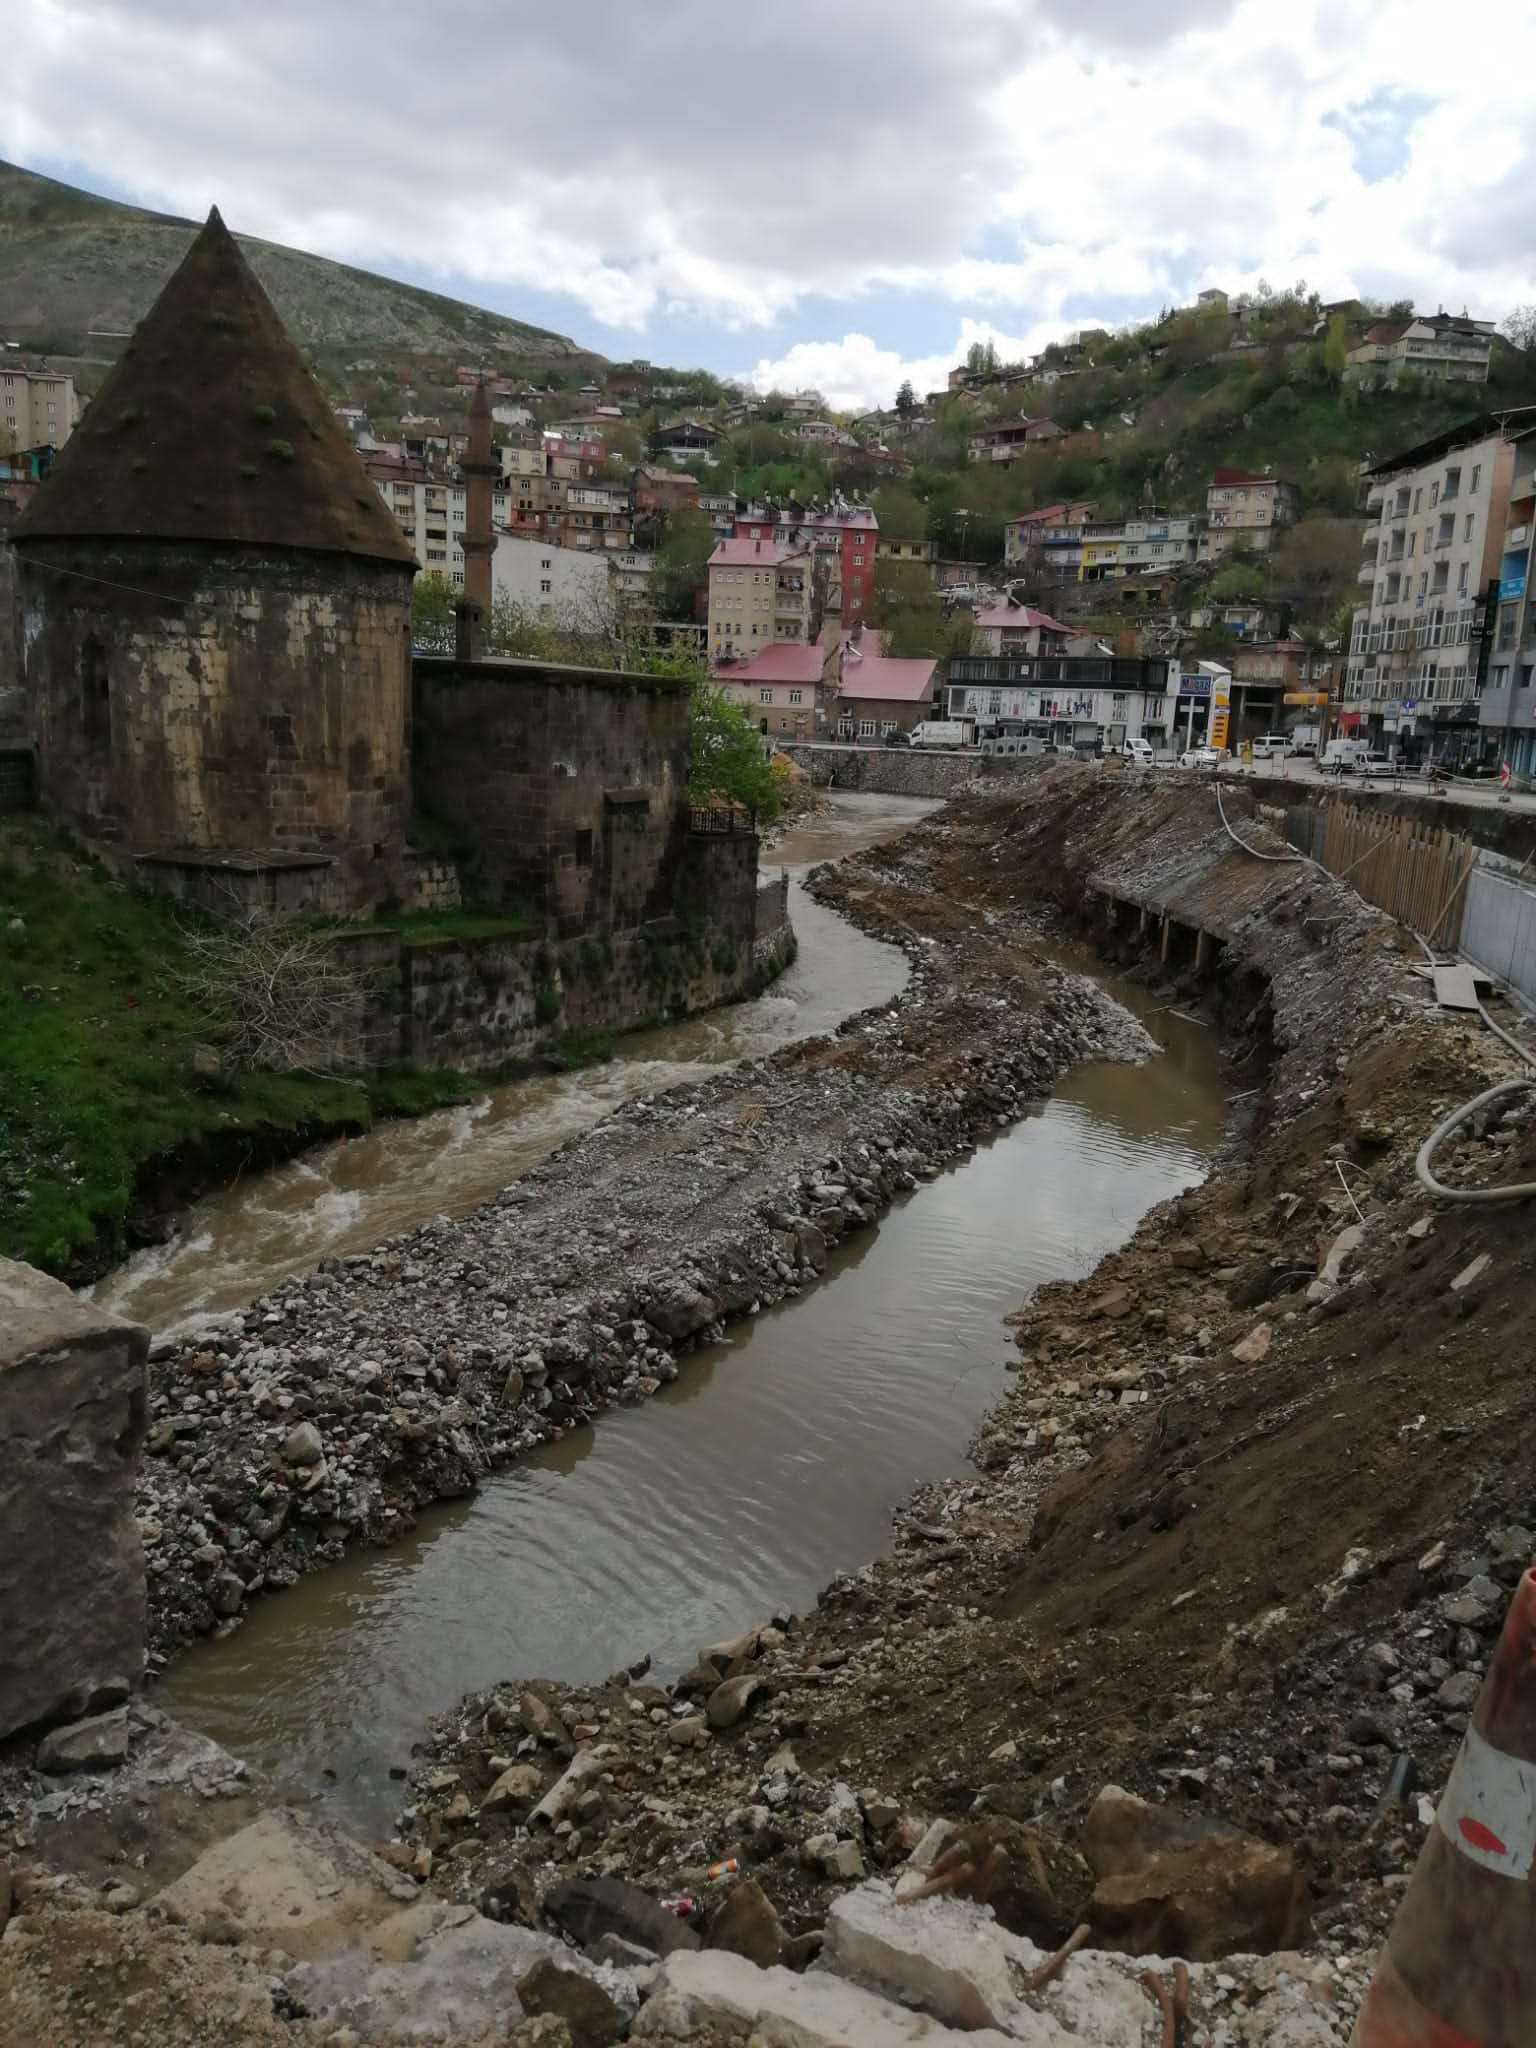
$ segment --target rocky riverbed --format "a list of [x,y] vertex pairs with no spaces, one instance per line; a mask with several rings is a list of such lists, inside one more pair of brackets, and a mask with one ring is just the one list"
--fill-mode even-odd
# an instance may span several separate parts
[[1049,966],[1022,915],[978,948],[905,935],[915,970],[906,996],[839,1031],[696,1085],[632,1103],[464,1219],[438,1219],[361,1255],[331,1261],[187,1340],[153,1347],[151,1432],[139,1490],[155,1654],[237,1620],[249,1602],[336,1558],[347,1543],[389,1541],[424,1503],[457,1496],[533,1447],[586,1424],[613,1401],[640,1401],[676,1375],[688,1347],[813,1282],[837,1241],[872,1222],[892,1200],[1019,1113],[1077,1060],[1145,1057],[1147,1034],[1092,983]]

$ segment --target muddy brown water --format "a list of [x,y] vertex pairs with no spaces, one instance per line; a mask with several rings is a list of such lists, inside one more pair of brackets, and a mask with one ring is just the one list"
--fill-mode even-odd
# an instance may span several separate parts
[[[1021,1122],[897,1204],[878,1228],[839,1250],[822,1283],[689,1357],[678,1380],[643,1407],[617,1411],[489,1482],[473,1499],[424,1513],[411,1536],[385,1551],[361,1551],[256,1608],[233,1635],[186,1651],[158,1687],[158,1701],[364,1833],[386,1830],[402,1794],[389,1769],[404,1767],[427,1719],[470,1691],[521,1674],[591,1682],[647,1651],[663,1678],[692,1662],[697,1647],[783,1608],[805,1607],[833,1572],[860,1566],[888,1543],[891,1513],[919,1482],[963,1469],[966,1444],[1007,1383],[1004,1315],[1044,1280],[1080,1275],[1131,1234],[1148,1207],[1203,1178],[1226,1125],[1227,1093],[1216,1033],[1116,983],[1165,1050],[1143,1068],[1106,1064],[1078,1069]],[[444,1186],[432,1198],[396,1189],[382,1157],[365,1186],[367,1214],[307,1229],[302,1194],[254,1188],[196,1226],[213,1240],[224,1299],[247,1299],[277,1277],[446,1208],[466,1208],[603,1111],[588,1100],[565,1127],[534,1083],[529,1114],[553,1119],[537,1134],[503,1130],[517,1110],[481,1112],[497,1163],[476,1162],[474,1138],[445,1133],[428,1155]],[[714,1019],[679,1028],[638,1090],[606,1068],[558,1086],[615,1091],[603,1104],[775,1043],[897,993],[905,963],[800,895],[795,907],[802,948],[792,981],[776,995]],[[850,798],[782,851],[800,865],[888,836],[929,806]],[[117,1305],[184,1318],[197,1296],[174,1256],[121,1279]],[[400,1126],[367,1143],[399,1143],[401,1172],[416,1173],[417,1127]],[[310,1201],[335,1192],[337,1161],[321,1161],[327,1177]]]

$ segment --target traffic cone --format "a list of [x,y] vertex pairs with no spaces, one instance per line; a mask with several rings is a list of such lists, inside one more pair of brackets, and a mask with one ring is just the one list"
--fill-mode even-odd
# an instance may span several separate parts
[[1527,1570],[1519,1584],[1453,1771],[1351,2037],[1352,2048],[1525,2048],[1536,2040],[1536,1665],[1536,1570]]

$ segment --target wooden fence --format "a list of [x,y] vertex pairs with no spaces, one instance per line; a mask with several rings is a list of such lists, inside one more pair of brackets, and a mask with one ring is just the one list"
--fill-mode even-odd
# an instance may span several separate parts
[[1459,941],[1468,878],[1478,859],[1479,848],[1470,838],[1422,821],[1390,816],[1340,803],[1328,803],[1320,807],[1299,806],[1287,814],[1287,837],[1339,878],[1348,881],[1362,897],[1444,949],[1455,950]]

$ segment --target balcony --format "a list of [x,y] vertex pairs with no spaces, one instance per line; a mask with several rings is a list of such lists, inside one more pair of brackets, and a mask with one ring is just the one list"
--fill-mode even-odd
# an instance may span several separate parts
[[1362,565],[1357,573],[1357,581],[1368,585],[1374,582],[1376,573],[1376,565],[1373,560]]
[[1362,547],[1373,549],[1379,545],[1384,533],[1384,528],[1380,521],[1367,526],[1362,535]]

